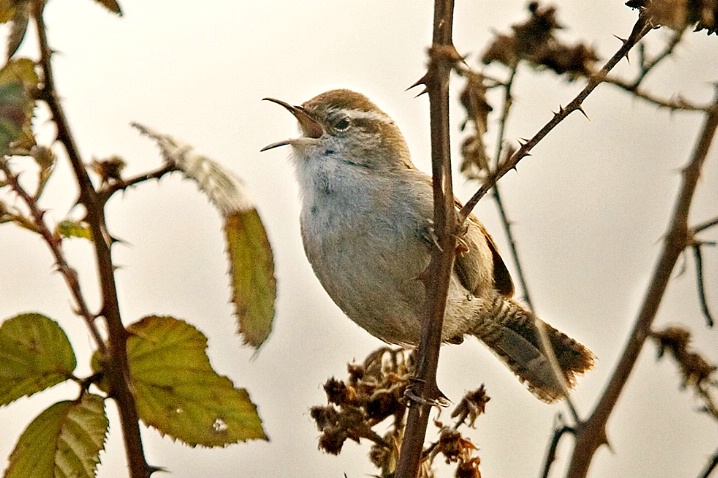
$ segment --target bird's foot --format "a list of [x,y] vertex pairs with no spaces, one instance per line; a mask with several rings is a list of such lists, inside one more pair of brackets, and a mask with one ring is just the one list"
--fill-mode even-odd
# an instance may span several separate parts
[[404,394],[404,398],[409,406],[413,404],[441,407],[445,407],[449,405],[450,401],[441,391],[438,387],[435,380],[428,382],[413,376]]
[[434,226],[433,220],[428,220],[424,225],[420,233],[423,240],[428,244],[432,245],[438,249],[443,252],[443,251],[438,241],[438,237],[435,231]]

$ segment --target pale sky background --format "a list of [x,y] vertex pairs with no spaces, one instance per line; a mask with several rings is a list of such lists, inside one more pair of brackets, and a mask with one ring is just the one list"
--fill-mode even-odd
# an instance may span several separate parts
[[[193,185],[176,175],[134,189],[111,200],[108,211],[109,230],[129,244],[114,247],[122,313],[127,324],[149,314],[167,314],[190,321],[209,337],[209,354],[216,370],[249,390],[271,439],[212,450],[185,447],[149,429],[142,430],[149,463],[169,468],[172,477],[361,477],[376,473],[366,456],[369,447],[347,442],[340,457],[325,455],[317,450],[317,432],[307,410],[326,401],[321,385],[331,376],[345,377],[346,362],[363,358],[382,343],[345,318],[321,288],[303,254],[298,226],[298,193],[285,148],[259,154],[262,146],[295,134],[296,126],[285,110],[260,100],[267,95],[298,104],[330,88],[347,87],[367,94],[402,126],[418,166],[429,171],[428,100],[403,91],[423,74],[431,36],[432,2],[401,1],[209,2],[123,0],[124,18],[116,18],[88,0],[50,1],[46,16],[58,87],[85,161],[117,154],[128,162],[128,175],[156,168],[162,163],[155,145],[128,126],[134,120],[181,139],[242,176],[253,194],[274,247],[279,293],[274,332],[256,358],[235,333],[219,215]],[[574,396],[579,411],[588,414],[615,364],[635,316],[658,253],[679,182],[679,169],[690,155],[702,118],[695,114],[664,112],[629,97],[604,85],[584,104],[591,121],[574,114],[501,182],[538,315],[588,345],[600,357],[595,370],[582,378]],[[602,447],[594,461],[590,476],[695,477],[717,445],[716,423],[694,411],[699,405],[688,391],[678,391],[679,374],[672,361],[655,362],[655,346],[647,346],[607,428],[614,452]],[[567,413],[564,405],[548,406],[534,399],[483,345],[472,340],[442,349],[438,385],[453,400],[484,382],[492,398],[474,436],[485,477],[538,477],[556,413]],[[70,313],[71,300],[45,246],[36,236],[7,225],[0,228],[0,320],[28,311],[40,311],[60,321],[78,351],[79,374],[87,373],[90,339],[82,323]],[[676,55],[647,83],[653,92],[705,102],[711,99],[710,82],[718,80],[718,38],[690,33]],[[558,19],[571,28],[561,34],[570,41],[587,40],[606,59],[629,33],[636,15],[617,0],[602,2],[561,2]],[[473,67],[492,34],[526,18],[524,1],[457,1],[454,42]],[[526,67],[519,72],[510,137],[530,137],[580,86],[564,87],[552,73],[536,76]],[[692,257],[687,257],[685,274],[676,271],[655,325],[681,322],[695,332],[695,346],[718,363],[718,329],[707,329],[697,301]],[[0,409],[0,455],[4,463],[24,426],[53,401],[76,397],[75,386],[61,386]],[[700,184],[690,222],[696,223],[718,215],[718,151],[714,146]],[[58,221],[70,211],[76,191],[67,189],[68,165],[62,160],[42,203]],[[102,478],[127,476],[120,427],[110,404],[111,431],[98,475]],[[91,248],[85,241],[67,241],[67,252],[93,305],[97,303]],[[718,315],[718,260],[715,249],[705,251],[709,300]],[[490,197],[476,209],[504,251],[508,249]],[[476,187],[456,175],[457,195],[466,200]],[[566,439],[552,476],[561,476],[570,448]],[[649,34],[654,50],[667,33],[659,30]],[[33,29],[22,52],[33,54]],[[456,126],[464,117],[457,106],[451,119]],[[461,135],[453,134],[454,151],[458,153]],[[628,75],[632,67],[624,62],[618,70]]]

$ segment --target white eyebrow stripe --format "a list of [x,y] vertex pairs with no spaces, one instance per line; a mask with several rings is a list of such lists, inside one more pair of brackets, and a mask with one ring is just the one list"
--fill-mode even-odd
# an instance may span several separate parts
[[375,111],[369,111],[353,109],[340,109],[336,108],[332,112],[338,111],[342,111],[352,118],[359,119],[375,120],[380,121],[386,123],[393,123],[392,119],[387,115],[381,112]]

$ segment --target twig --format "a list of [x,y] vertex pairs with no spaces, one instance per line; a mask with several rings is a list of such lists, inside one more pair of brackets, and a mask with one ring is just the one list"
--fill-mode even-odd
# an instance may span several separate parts
[[[511,228],[512,224],[508,217],[508,213],[502,200],[499,184],[495,183],[493,190],[493,194],[502,222],[512,256],[516,269],[523,294],[524,301],[530,310],[535,311],[533,303],[531,299],[525,275],[519,258],[518,251]],[[513,82],[517,71],[518,63],[515,63],[510,69],[509,77],[504,86],[503,106],[500,120],[494,164],[497,168],[503,157],[506,127],[513,102],[512,93]]]
[[714,320],[709,309],[705,292],[704,277],[702,254],[701,248],[704,243],[696,242],[692,245],[696,267],[696,277],[699,299],[702,312],[706,320],[708,327],[713,327],[714,323]]
[[646,61],[644,45],[639,43],[639,50],[640,60],[639,64],[640,70],[634,81],[628,81],[620,78],[610,77],[605,78],[606,83],[611,84],[631,93],[635,96],[659,107],[667,108],[673,111],[679,110],[684,111],[707,111],[714,106],[712,104],[704,105],[693,104],[679,97],[674,99],[667,99],[652,94],[639,87],[651,71],[664,60],[670,57],[681,40],[683,36],[684,31],[675,31],[671,39],[666,45],[664,49],[652,59]]
[[645,50],[642,48],[639,49],[640,57],[640,73],[634,81],[632,87],[637,88],[654,68],[665,59],[669,57],[673,52],[682,39],[685,30],[681,30],[679,31],[673,31],[673,35],[662,51],[652,59],[646,62],[645,54]]
[[44,220],[44,211],[40,210],[35,200],[19,183],[18,178],[10,169],[5,160],[0,160],[0,169],[4,172],[6,179],[10,186],[28,207],[34,223],[39,233],[50,249],[54,258],[57,268],[63,277],[75,301],[77,314],[83,318],[100,352],[106,354],[107,350],[103,339],[94,321],[96,316],[91,313],[83,295],[76,270],[68,264],[61,246],[61,241],[49,229]]
[[[688,165],[684,168],[682,182],[663,247],[645,296],[627,343],[606,388],[589,419],[583,422],[577,429],[575,445],[569,466],[567,478],[585,478],[596,450],[603,444],[607,443],[606,424],[617,402],[645,342],[676,263],[682,252],[689,244],[690,233],[688,225],[688,215],[703,165],[718,127],[718,107],[707,114],[694,151]],[[716,91],[716,105],[718,105],[718,91]]]
[[659,107],[670,109],[672,111],[708,111],[714,105],[700,105],[691,103],[681,98],[673,99],[667,99],[659,97],[641,89],[639,85],[627,82],[623,79],[611,77],[606,77],[605,83],[611,84],[631,93],[635,96]]
[[[501,197],[499,184],[495,183],[493,189],[493,195],[497,205],[517,271],[526,302],[530,309],[535,312],[534,306],[531,301],[526,280],[521,265],[516,244],[512,233],[510,221]],[[563,388],[567,406],[573,418],[575,423],[580,423],[580,418],[577,409],[570,397],[568,386],[544,326],[542,322],[537,322],[537,328],[540,338],[541,348],[547,357],[552,368],[554,375]],[[505,138],[505,130],[512,103],[511,91],[519,62],[511,65],[509,78],[504,87],[504,99],[499,127],[498,142],[494,164],[497,169],[501,163]],[[511,150],[507,150],[507,156],[511,157]]]
[[478,202],[494,185],[498,180],[511,170],[515,168],[520,161],[551,131],[571,113],[577,110],[582,111],[582,103],[593,91],[599,84],[603,82],[608,74],[618,62],[627,56],[628,52],[651,30],[652,26],[643,15],[640,15],[628,39],[623,41],[622,45],[617,51],[606,63],[599,72],[590,77],[586,86],[565,108],[561,108],[532,138],[524,142],[521,146],[508,160],[503,162],[494,173],[490,175],[484,183],[460,211],[458,217],[460,222],[464,222]]
[[693,234],[696,234],[705,230],[711,227],[718,225],[718,217],[712,219],[699,224],[693,227]]
[[448,53],[456,53],[452,41],[454,0],[435,0],[434,9],[433,39],[428,70],[423,80],[429,95],[430,106],[431,142],[434,203],[434,224],[438,244],[433,248],[426,278],[426,292],[421,336],[417,351],[416,381],[414,385],[421,400],[410,408],[396,472],[396,478],[413,478],[417,476],[430,410],[430,403],[442,396],[436,384],[436,375],[446,301],[456,245],[456,223],[452,188],[449,131],[449,77],[454,61]]
[[697,393],[703,402],[704,407],[702,411],[712,416],[713,419],[718,420],[718,405],[713,398],[707,385],[708,384],[697,384],[696,389]]
[[172,172],[177,171],[177,167],[173,164],[169,163],[165,163],[163,166],[153,171],[138,175],[134,177],[111,183],[105,186],[98,191],[99,200],[103,205],[107,202],[111,196],[115,194],[116,192],[125,190],[140,183],[153,179],[160,179],[165,175]]
[[717,449],[707,463],[705,468],[701,472],[697,478],[709,478],[710,474],[718,467],[718,449]]
[[41,98],[47,103],[57,128],[57,139],[65,148],[79,187],[79,202],[85,206],[87,214],[87,222],[92,233],[100,283],[102,300],[101,315],[105,318],[109,336],[107,352],[104,358],[107,362],[106,373],[119,412],[129,470],[131,478],[148,478],[152,472],[145,459],[139,426],[139,418],[131,389],[126,346],[127,335],[121,319],[117,294],[109,239],[106,235],[106,231],[103,206],[86,170],[58,97],[51,62],[52,51],[49,46],[43,17],[46,0],[34,0],[34,19],[36,23],[44,85],[41,91]]
[[565,425],[554,429],[554,433],[548,449],[544,463],[544,466],[541,474],[541,478],[548,478],[552,466],[556,458],[556,453],[560,440],[566,433],[575,434],[575,428]]

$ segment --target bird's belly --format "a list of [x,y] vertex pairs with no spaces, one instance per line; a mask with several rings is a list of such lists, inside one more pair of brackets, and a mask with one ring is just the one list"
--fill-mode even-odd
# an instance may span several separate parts
[[333,300],[349,318],[375,336],[389,343],[414,344],[418,342],[424,296],[424,286],[418,277],[428,264],[429,256],[428,249],[410,225],[391,224],[368,213],[341,218],[322,216],[317,207],[312,218],[302,217],[302,224],[305,252],[321,284]]

